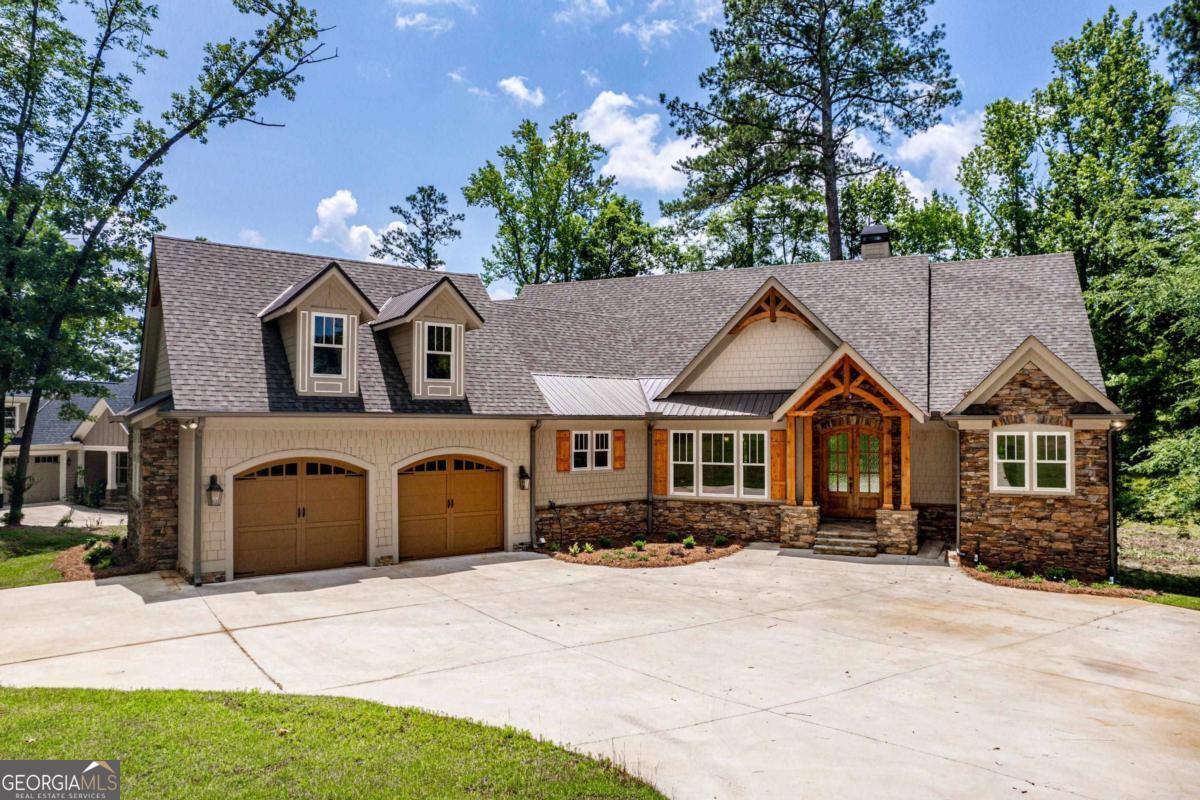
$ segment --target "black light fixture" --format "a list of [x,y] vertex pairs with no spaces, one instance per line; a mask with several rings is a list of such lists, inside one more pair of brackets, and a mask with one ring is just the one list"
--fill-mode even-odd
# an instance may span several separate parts
[[223,495],[223,489],[217,480],[216,474],[210,476],[210,481],[208,486],[205,491],[207,498],[208,505],[214,507],[220,507]]
[[520,465],[518,472],[518,481],[520,490],[528,490],[531,478],[529,473],[524,465]]

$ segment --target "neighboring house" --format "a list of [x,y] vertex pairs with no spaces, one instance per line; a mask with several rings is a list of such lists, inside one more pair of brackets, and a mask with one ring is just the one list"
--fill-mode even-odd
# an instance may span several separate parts
[[[14,438],[3,454],[3,467],[0,471],[0,493],[8,495],[8,488],[4,483],[5,476],[16,464],[17,451],[24,436],[31,435],[31,455],[28,467],[29,486],[25,498],[26,503],[99,499],[108,502],[124,501],[129,477],[128,431],[123,423],[114,418],[114,413],[128,406],[133,400],[135,380],[131,378],[121,382],[102,384],[110,396],[101,398],[78,395],[66,400],[44,400],[33,431],[24,430],[30,398],[27,394],[8,398],[4,411],[5,431]],[[85,411],[88,420],[63,419],[59,412],[68,402]]]
[[1111,433],[1128,419],[1107,397],[1070,254],[933,264],[925,257],[889,257],[885,230],[857,261],[527,286],[518,300],[491,301],[477,274],[442,273],[163,237],[154,240],[136,403],[121,415],[132,431],[130,534],[142,559],[206,580],[524,547],[532,540],[664,532],[712,532],[827,552],[859,552],[823,519],[862,518],[870,552],[915,553],[922,539],[941,539],[992,566],[1067,567],[1081,577],[1102,578],[1114,562],[1109,461]]

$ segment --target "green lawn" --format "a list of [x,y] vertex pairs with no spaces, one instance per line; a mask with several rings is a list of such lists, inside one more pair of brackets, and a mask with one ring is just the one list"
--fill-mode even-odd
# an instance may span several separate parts
[[612,767],[537,740],[524,733],[416,711],[343,698],[242,693],[0,688],[0,758],[121,759],[123,798],[353,798],[357,800],[376,798],[662,798],[657,791]]
[[5,527],[0,529],[0,589],[49,583],[62,580],[62,575],[52,566],[60,551],[95,540],[99,536],[84,529],[66,528],[37,528]]

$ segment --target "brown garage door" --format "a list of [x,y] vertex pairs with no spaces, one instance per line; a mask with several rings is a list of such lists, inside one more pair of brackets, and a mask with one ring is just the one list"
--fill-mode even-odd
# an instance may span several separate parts
[[422,558],[483,552],[502,548],[503,514],[502,467],[482,459],[464,456],[447,456],[428,459],[401,470],[398,477],[399,552],[400,558]]
[[363,471],[346,464],[321,460],[298,459],[278,462],[253,469],[237,476],[234,495],[235,539],[234,576],[248,576],[330,568],[364,563],[366,554],[366,478]]

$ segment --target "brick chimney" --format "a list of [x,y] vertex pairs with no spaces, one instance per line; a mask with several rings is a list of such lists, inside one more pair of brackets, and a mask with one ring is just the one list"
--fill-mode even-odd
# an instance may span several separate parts
[[864,260],[886,258],[891,257],[890,232],[887,226],[882,224],[870,224],[861,231],[860,244],[861,255]]

